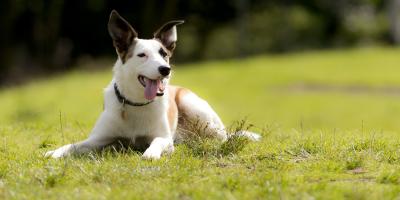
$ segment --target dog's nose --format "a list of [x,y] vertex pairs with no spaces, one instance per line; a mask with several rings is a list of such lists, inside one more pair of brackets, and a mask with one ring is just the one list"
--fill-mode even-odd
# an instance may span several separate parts
[[161,75],[166,76],[168,76],[170,74],[170,70],[172,70],[168,67],[164,66],[160,66],[158,69]]

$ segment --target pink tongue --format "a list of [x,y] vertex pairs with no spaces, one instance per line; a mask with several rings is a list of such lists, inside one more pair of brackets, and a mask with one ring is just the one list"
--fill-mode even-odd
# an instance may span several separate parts
[[144,91],[145,98],[149,100],[153,100],[156,97],[160,82],[159,80],[155,80],[145,79],[146,83],[145,92]]

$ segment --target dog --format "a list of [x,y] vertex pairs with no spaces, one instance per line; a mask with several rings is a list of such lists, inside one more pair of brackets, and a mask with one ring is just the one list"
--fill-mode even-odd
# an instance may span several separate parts
[[[171,77],[171,66],[169,62],[177,42],[177,26],[183,23],[183,21],[171,21],[165,24],[155,32],[153,39],[139,39],[137,33],[128,22],[114,10],[110,14],[108,25],[108,31],[112,39],[118,58],[113,69],[114,76],[111,82],[104,90],[104,109],[96,123],[90,135],[86,140],[73,144],[68,144],[53,151],[49,151],[44,155],[48,157],[59,158],[71,155],[84,153],[100,149],[114,142],[119,138],[126,138],[134,145],[140,145],[139,140],[148,146],[141,156],[146,159],[159,159],[163,153],[172,153],[174,149],[174,143],[180,136],[179,126],[183,125],[180,119],[197,120],[206,125],[206,132],[222,140],[227,140],[227,132],[220,118],[207,102],[189,90],[182,87],[169,85],[169,81]],[[260,135],[247,131],[240,131],[238,134],[255,141],[260,139]]]

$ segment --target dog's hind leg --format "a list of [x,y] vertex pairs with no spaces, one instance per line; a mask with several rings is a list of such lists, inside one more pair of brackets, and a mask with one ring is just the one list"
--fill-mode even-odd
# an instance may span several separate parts
[[177,88],[175,101],[176,101],[178,108],[179,117],[181,118],[179,121],[179,126],[182,127],[189,128],[186,123],[195,124],[201,126],[195,128],[200,128],[208,135],[212,135],[222,140],[226,140],[227,136],[224,125],[219,117],[207,102],[199,97],[195,94],[189,90],[184,88]]
[[[176,92],[176,100],[178,108],[180,114],[184,119],[182,123],[186,123],[184,121],[187,120],[191,123],[196,122],[205,127],[206,134],[214,134],[218,138],[225,140],[228,138],[225,127],[220,118],[217,114],[206,101],[202,99],[192,92],[186,89],[182,88],[178,88]],[[237,134],[241,135],[255,141],[259,140],[261,138],[258,134],[247,131],[239,131]],[[183,127],[186,125],[182,125]]]

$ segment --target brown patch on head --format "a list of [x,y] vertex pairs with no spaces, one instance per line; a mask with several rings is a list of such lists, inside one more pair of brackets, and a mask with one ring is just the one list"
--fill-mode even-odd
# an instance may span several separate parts
[[124,63],[130,58],[133,56],[133,52],[134,48],[133,49],[134,45],[134,42],[131,46],[131,48],[128,49],[128,50],[121,53],[118,53],[121,59],[122,63]]
[[166,47],[165,46],[162,41],[158,38],[155,38],[153,39],[161,43],[161,49],[162,49],[166,52],[168,56],[172,56],[173,52],[174,51],[172,51]]
[[132,56],[133,47],[135,43],[135,38],[137,38],[137,34],[136,32],[128,22],[123,18],[114,10],[113,10],[110,15],[109,21],[108,24],[108,30],[111,37],[112,38],[114,47],[115,47],[120,58],[123,63],[130,57]]
[[[172,52],[167,49],[162,45],[161,46],[158,52],[164,59],[164,61],[165,59],[168,64],[169,62],[169,58],[172,57]],[[161,44],[160,40],[156,39],[154,39],[160,42]]]

